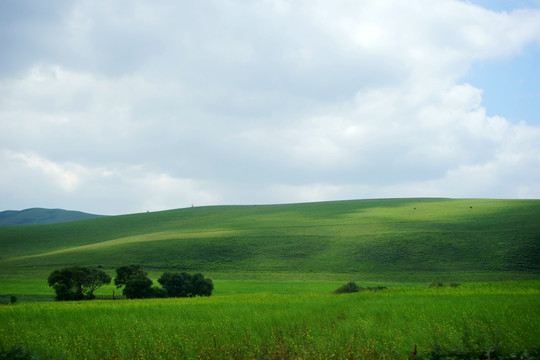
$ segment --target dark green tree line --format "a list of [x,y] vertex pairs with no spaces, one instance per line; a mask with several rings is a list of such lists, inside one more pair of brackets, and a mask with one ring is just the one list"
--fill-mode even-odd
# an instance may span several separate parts
[[[212,280],[205,278],[200,272],[194,275],[184,272],[180,273],[166,272],[157,280],[162,287],[154,286],[146,271],[139,265],[128,265],[116,268],[116,276],[113,281],[117,288],[122,288],[123,295],[129,299],[176,297],[210,296],[214,288]],[[111,277],[99,269],[76,266],[53,271],[48,278],[49,286],[53,287],[56,293],[56,300],[60,301],[67,300],[89,300],[95,298],[94,291],[98,288],[111,282]]]
[[212,280],[204,278],[202,274],[198,273],[194,275],[185,272],[179,273],[174,273],[166,272],[157,280],[167,292],[169,297],[185,297],[206,296],[210,296],[214,288]]

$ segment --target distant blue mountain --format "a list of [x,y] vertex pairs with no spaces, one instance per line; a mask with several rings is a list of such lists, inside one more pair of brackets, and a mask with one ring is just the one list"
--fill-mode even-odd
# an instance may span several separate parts
[[0,226],[32,225],[58,223],[102,217],[104,215],[98,215],[81,212],[58,209],[31,208],[19,211],[8,210],[0,212]]

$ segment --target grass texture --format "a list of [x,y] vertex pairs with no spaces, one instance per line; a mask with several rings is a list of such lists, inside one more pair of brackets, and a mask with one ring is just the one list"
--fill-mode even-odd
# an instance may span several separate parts
[[401,286],[382,291],[337,295],[325,293],[279,294],[266,293],[213,296],[209,298],[137,300],[48,303],[22,303],[0,306],[0,349],[8,349],[20,345],[44,358],[87,359],[351,359],[408,359],[416,343],[419,357],[427,354],[435,347],[445,350],[462,349],[470,352],[492,349],[501,354],[513,354],[539,345],[540,281],[464,284],[457,288],[437,288]]
[[342,280],[356,278],[377,281],[428,281],[447,278],[457,281],[480,280],[503,280],[537,277],[540,273],[540,200],[422,199],[381,199],[281,205],[200,207],[102,218],[60,224],[5,227],[0,228],[0,279],[45,278],[51,270],[65,266],[101,266],[111,274],[116,266],[134,263],[141,264],[151,271],[174,270],[215,274],[214,278],[237,279],[297,280],[302,279]]

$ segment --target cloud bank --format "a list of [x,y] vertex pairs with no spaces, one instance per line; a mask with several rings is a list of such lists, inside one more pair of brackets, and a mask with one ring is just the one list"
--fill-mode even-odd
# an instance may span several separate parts
[[352,1],[218,0],[205,2],[81,1],[44,4],[25,1],[1,4],[12,16],[2,20],[1,43],[7,54],[0,62],[0,166],[4,169],[0,184],[4,208],[59,207],[108,214],[114,214],[212,204],[252,204],[361,198],[426,196],[540,198],[540,126],[487,115],[482,103],[482,89],[461,81],[474,63],[518,56],[528,46],[540,46],[540,10],[531,8],[497,13],[466,2],[447,0],[377,1]]

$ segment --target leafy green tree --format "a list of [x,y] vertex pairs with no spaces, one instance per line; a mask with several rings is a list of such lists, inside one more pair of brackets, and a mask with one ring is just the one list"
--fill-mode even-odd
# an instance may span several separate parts
[[201,273],[198,273],[192,276],[192,293],[196,296],[210,296],[214,288],[214,286],[212,280],[204,277]]
[[146,298],[150,298],[154,296],[154,292],[152,288],[153,281],[147,277],[145,273],[139,273],[139,274],[129,277],[124,287],[123,292],[124,296],[129,299]]
[[126,284],[129,279],[133,277],[143,276],[147,276],[147,274],[140,265],[129,265],[125,266],[121,266],[116,269],[116,276],[114,282],[117,288],[119,288]]
[[55,300],[58,301],[81,300],[83,299],[83,297],[80,293],[78,294],[70,287],[64,283],[56,283],[52,286],[55,291],[56,295]]
[[188,273],[176,273],[166,272],[157,280],[167,292],[169,297],[186,297],[191,296],[191,275]]
[[213,282],[209,279],[205,279],[203,275],[199,273],[194,275],[184,272],[178,273],[164,272],[158,281],[167,292],[170,297],[183,297],[206,296],[210,296],[213,289]]
[[48,278],[48,283],[56,292],[56,301],[75,300],[87,300],[95,298],[94,293],[95,290],[100,287],[111,282],[111,277],[102,270],[94,268],[75,266],[76,267],[65,268],[53,271]]
[[167,290],[161,287],[155,286],[153,286],[152,289],[152,297],[157,298],[164,298],[168,297],[168,293]]
[[85,268],[76,266],[78,267],[64,268],[59,270],[55,270],[49,275],[48,282],[49,286],[53,287],[56,293],[56,300],[60,301],[71,300],[84,300],[83,288],[83,284],[86,273],[85,272]]
[[116,268],[116,275],[114,282],[117,288],[124,286],[122,293],[129,299],[159,297],[166,297],[165,290],[156,287],[152,288],[153,281],[148,278],[147,272],[144,271],[140,265],[129,265]]
[[87,291],[86,298],[91,299],[95,298],[94,293],[95,290],[102,286],[110,283],[112,279],[108,274],[101,270],[96,268],[90,268],[87,274],[85,287],[86,285]]

